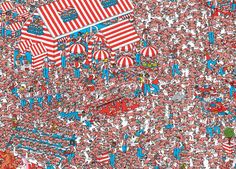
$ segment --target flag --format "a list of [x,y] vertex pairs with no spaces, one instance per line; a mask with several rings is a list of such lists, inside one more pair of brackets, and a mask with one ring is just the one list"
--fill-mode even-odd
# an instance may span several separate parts
[[109,153],[107,152],[105,153],[104,153],[96,157],[98,158],[96,158],[97,162],[98,162],[102,164],[106,164],[109,163],[109,158],[110,160],[109,155]]

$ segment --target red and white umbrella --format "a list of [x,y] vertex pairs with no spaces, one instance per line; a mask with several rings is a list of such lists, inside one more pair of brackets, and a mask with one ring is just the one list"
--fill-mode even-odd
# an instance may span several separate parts
[[126,51],[124,52],[132,51],[134,47],[134,45],[133,44],[129,44],[120,48],[120,51]]
[[71,53],[78,54],[86,52],[85,51],[85,47],[83,45],[79,44],[74,44],[70,46],[69,50]]
[[99,36],[97,36],[95,40],[95,42],[98,42],[105,43],[105,39],[103,37]]
[[126,68],[130,67],[134,65],[134,62],[132,58],[128,56],[123,56],[119,58],[117,62],[118,66],[122,68],[122,67],[126,67]]
[[155,57],[156,56],[158,52],[157,49],[152,46],[149,46],[145,48],[140,51],[140,52],[143,56],[150,57]]
[[94,58],[97,60],[102,60],[110,58],[109,57],[109,55],[107,51],[103,50],[99,50],[95,52],[94,53]]

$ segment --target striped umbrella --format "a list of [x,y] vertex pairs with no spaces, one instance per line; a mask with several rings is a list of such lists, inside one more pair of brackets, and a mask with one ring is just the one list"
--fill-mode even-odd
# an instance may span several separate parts
[[76,54],[80,54],[85,52],[85,47],[83,45],[79,44],[74,44],[70,46],[69,51],[72,53]]
[[109,55],[107,51],[103,50],[99,50],[95,52],[94,53],[94,58],[97,60],[102,60],[110,58],[109,57]]
[[126,68],[130,67],[134,65],[134,63],[133,59],[129,56],[123,56],[119,58],[117,62],[118,66],[122,68],[122,67],[126,67]]
[[120,48],[120,51],[126,51],[124,52],[132,51],[134,47],[134,45],[133,44],[129,44]]
[[140,51],[140,52],[143,56],[150,57],[155,57],[156,56],[158,52],[157,49],[152,46],[149,46],[145,48]]

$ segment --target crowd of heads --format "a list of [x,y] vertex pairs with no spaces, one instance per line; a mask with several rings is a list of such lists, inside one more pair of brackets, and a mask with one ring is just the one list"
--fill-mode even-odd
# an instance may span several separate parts
[[[1,39],[0,96],[0,126],[5,129],[0,131],[0,149],[4,151],[9,149],[19,156],[37,160],[40,165],[45,166],[51,164],[55,166],[64,166],[81,168],[97,168],[110,167],[110,163],[98,163],[97,157],[106,152],[116,155],[114,168],[149,168],[153,167],[168,168],[190,167],[223,168],[229,168],[236,164],[235,154],[227,154],[222,147],[222,143],[227,142],[223,132],[226,127],[235,128],[236,99],[235,78],[236,73],[235,60],[235,11],[228,16],[221,13],[213,17],[214,10],[204,1],[172,1],[150,0],[145,1],[133,0],[134,7],[134,18],[133,23],[142,40],[130,54],[134,59],[136,53],[142,49],[144,41],[156,48],[159,53],[153,58],[141,57],[142,60],[149,60],[157,62],[157,68],[150,69],[135,65],[126,69],[121,69],[116,66],[106,62],[100,62],[88,69],[81,68],[80,78],[74,76],[74,67],[68,64],[66,68],[56,67],[50,69],[48,80],[42,74],[42,70],[36,71],[22,71],[20,67],[14,68],[11,63],[12,52],[16,39]],[[103,104],[117,97],[128,97],[130,102],[139,104],[138,108],[110,116],[98,111],[97,105]],[[158,79],[159,92],[155,93],[148,91],[144,93],[144,84],[151,85],[154,79]],[[79,118],[66,119],[60,116],[61,112],[78,112]],[[104,68],[108,65],[112,77],[108,80],[102,76]],[[218,111],[211,111],[213,106],[219,104],[224,107],[224,112]],[[214,32],[214,43],[209,43],[208,32]],[[72,160],[68,160],[67,152],[75,154]],[[179,72],[173,74],[174,65],[178,65]],[[47,99],[47,95],[52,95],[51,105]],[[75,144],[71,144],[71,139],[74,135],[76,139]],[[142,91],[138,96],[133,96],[136,90]],[[35,98],[31,108],[29,98]],[[22,161],[18,159],[18,164],[22,166]],[[123,150],[123,146],[127,146],[127,150]],[[60,138],[53,137],[56,133]],[[42,98],[41,103],[37,98]],[[25,98],[26,103],[22,103]]]

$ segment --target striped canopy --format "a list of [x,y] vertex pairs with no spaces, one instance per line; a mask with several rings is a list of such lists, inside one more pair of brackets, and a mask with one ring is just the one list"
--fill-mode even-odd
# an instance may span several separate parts
[[128,56],[123,56],[119,58],[117,62],[118,66],[122,68],[128,68],[134,65],[134,62],[132,58]]
[[143,56],[150,57],[155,57],[158,53],[157,49],[151,46],[149,46],[145,48],[140,51],[140,52]]
[[74,54],[80,54],[85,52],[85,47],[83,45],[79,44],[74,44],[70,46],[69,51]]
[[102,60],[110,58],[109,57],[109,55],[107,51],[103,50],[99,50],[95,52],[94,53],[94,58],[97,60]]

